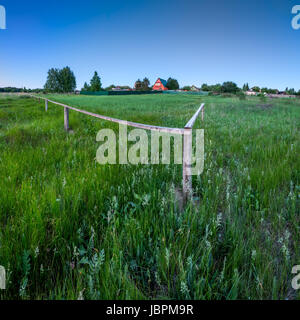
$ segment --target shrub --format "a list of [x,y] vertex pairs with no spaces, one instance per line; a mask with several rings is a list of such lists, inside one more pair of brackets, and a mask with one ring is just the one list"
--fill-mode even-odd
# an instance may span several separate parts
[[230,98],[234,97],[234,95],[230,93],[222,93],[222,97],[226,98]]
[[236,93],[238,94],[236,94],[239,99],[242,100],[246,100],[246,96],[244,92],[240,91],[238,92]]
[[264,102],[266,101],[266,96],[263,94],[261,93],[257,95],[263,103]]

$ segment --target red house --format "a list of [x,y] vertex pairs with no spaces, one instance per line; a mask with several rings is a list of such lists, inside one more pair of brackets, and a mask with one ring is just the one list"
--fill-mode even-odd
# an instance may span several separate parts
[[160,78],[158,78],[153,87],[153,90],[158,91],[165,91],[169,89],[166,87],[167,83],[167,81]]

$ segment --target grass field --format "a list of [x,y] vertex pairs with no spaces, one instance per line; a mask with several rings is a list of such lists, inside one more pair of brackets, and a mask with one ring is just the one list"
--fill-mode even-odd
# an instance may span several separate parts
[[198,120],[194,128],[205,128],[205,168],[203,174],[193,181],[195,196],[199,198],[196,206],[190,203],[181,211],[176,204],[176,190],[181,184],[181,166],[164,166],[98,165],[95,160],[97,148],[96,135],[101,128],[119,128],[116,124],[96,119],[70,111],[70,125],[72,133],[63,132],[63,108],[49,104],[49,112],[45,112],[43,103],[27,97],[1,96],[0,101],[0,264],[7,268],[7,289],[0,291],[0,299],[266,299],[300,299],[300,293],[291,288],[292,266],[300,264],[299,165],[299,142],[300,106],[299,100],[271,100],[263,102],[257,97],[243,101],[236,98],[155,95],[102,97],[51,95],[51,99],[101,114],[142,123],[182,128],[202,102],[206,103],[205,124]]

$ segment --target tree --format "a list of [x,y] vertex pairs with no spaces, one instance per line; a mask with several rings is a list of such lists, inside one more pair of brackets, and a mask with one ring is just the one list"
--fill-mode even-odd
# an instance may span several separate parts
[[82,90],[83,91],[88,92],[86,91],[90,91],[90,86],[86,83],[88,82],[85,82],[83,87]]
[[229,82],[224,82],[222,86],[221,91],[225,93],[234,93],[234,94],[238,92],[240,90],[237,85],[233,82],[227,81]]
[[170,90],[178,90],[179,88],[179,84],[177,80],[170,77],[167,81],[167,83],[166,87]]
[[145,77],[142,82],[142,89],[143,91],[147,91],[150,90],[150,82],[148,78],[146,77]]
[[74,74],[69,67],[66,67],[61,70],[60,71],[59,75],[62,92],[66,93],[75,91],[76,87],[76,79],[74,75]]
[[49,69],[46,83],[44,86],[45,90],[49,91],[50,92],[62,92],[60,81],[60,70],[56,68],[52,68],[50,69]]
[[46,91],[53,92],[62,93],[73,92],[76,88],[76,79],[74,75],[74,74],[69,67],[66,67],[62,69],[61,70],[57,68],[51,68],[48,72],[47,80],[45,85],[44,88]]
[[142,86],[143,86],[142,82],[139,78],[135,83],[135,88],[137,91],[141,91],[142,90]]
[[123,86],[120,86],[121,89],[124,89],[131,90],[131,87],[127,85]]
[[210,87],[205,83],[203,84],[202,85],[201,90],[204,91],[210,91]]
[[262,87],[260,91],[263,93],[272,94],[277,94],[279,91],[280,90],[268,88],[266,87]]
[[191,86],[184,86],[182,89],[182,90],[187,91],[191,91]]
[[290,88],[286,88],[286,93],[290,95],[295,95],[296,93],[295,89],[294,88],[288,89]]
[[249,91],[249,84],[247,83],[243,85],[243,91]]
[[104,90],[107,91],[112,91],[113,88],[116,88],[116,86],[112,84],[113,85],[109,85],[111,86],[105,88]]
[[22,92],[22,89],[21,88],[9,87],[3,87],[5,88],[0,88],[0,92],[2,92],[6,93],[11,92],[15,93],[18,92]]
[[260,88],[258,86],[254,86],[252,89],[253,91],[259,93],[260,92]]
[[211,86],[209,91],[212,91],[218,93],[222,92],[222,85],[221,84],[218,84]]
[[101,91],[102,84],[101,81],[100,77],[99,77],[97,72],[95,71],[94,75],[90,82],[90,91],[94,92]]

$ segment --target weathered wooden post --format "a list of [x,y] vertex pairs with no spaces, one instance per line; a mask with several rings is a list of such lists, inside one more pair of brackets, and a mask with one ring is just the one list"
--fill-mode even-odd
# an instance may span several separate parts
[[64,125],[65,131],[69,131],[69,108],[65,107],[64,108]]
[[204,115],[203,111],[204,107],[203,103],[193,116],[189,121],[184,128],[184,132],[183,151],[183,194],[185,203],[190,197],[191,199],[193,194],[192,183],[192,129],[196,120],[202,110],[202,119],[204,119]]
[[191,174],[192,154],[192,128],[186,128],[188,127],[184,128],[183,143],[183,189],[184,201],[186,201],[191,197],[192,193],[192,178]]
[[47,113],[48,109],[48,100],[45,100],[45,110]]

